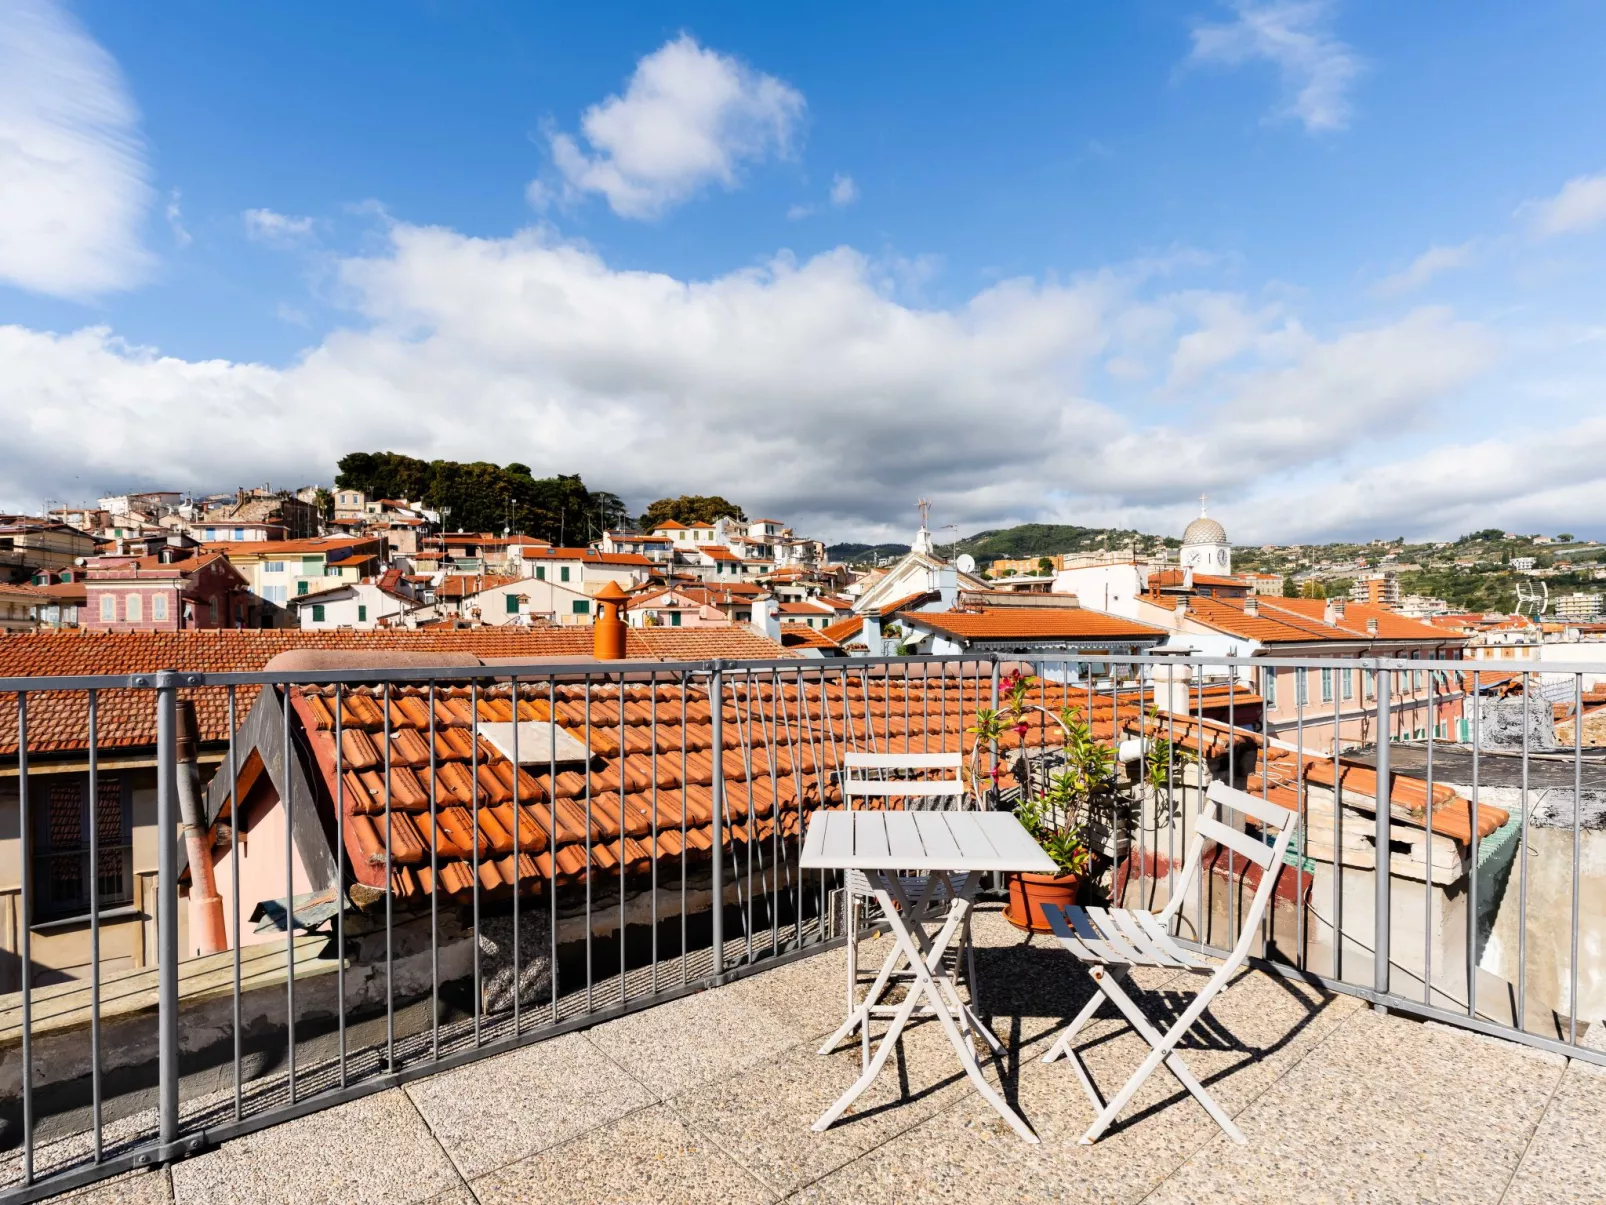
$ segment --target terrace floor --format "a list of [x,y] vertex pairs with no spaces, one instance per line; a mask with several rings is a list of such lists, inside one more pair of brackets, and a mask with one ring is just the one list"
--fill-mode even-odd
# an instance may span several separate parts
[[[1076,1142],[1093,1116],[1068,1064],[1037,1061],[1088,993],[1085,976],[1057,947],[1029,946],[991,910],[975,922],[982,1011],[1008,1048],[1001,1083],[1043,1142],[1023,1144],[969,1087],[935,1021],[910,1026],[898,1059],[849,1116],[823,1135],[808,1127],[858,1074],[856,1046],[822,1058],[814,1050],[842,1018],[844,961],[838,950],[264,1130],[158,1172],[135,1173],[64,1198],[80,1202],[257,1202],[776,1201],[882,1202],[920,1200],[1187,1202],[1220,1201],[1606,1201],[1606,1069],[1366,1008],[1271,975],[1249,971],[1215,1003],[1216,1026],[1184,1043],[1184,1057],[1250,1139],[1235,1147],[1165,1072],[1152,1076],[1117,1128],[1091,1148]],[[1100,1087],[1114,1092],[1148,1049],[1109,1012],[1088,1026],[1083,1051]],[[1168,1009],[1184,1006],[1191,981],[1158,974],[1141,981]],[[886,946],[867,942],[865,961],[876,966]]]

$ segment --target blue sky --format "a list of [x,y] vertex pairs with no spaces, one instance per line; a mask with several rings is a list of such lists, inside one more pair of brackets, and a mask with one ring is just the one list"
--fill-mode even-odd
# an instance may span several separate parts
[[1603,259],[1606,242],[1605,9],[1586,3],[1410,5],[1296,0],[884,8],[857,6],[609,6],[413,3],[238,5],[0,0],[0,357],[1,505],[22,509],[132,486],[327,482],[342,451],[378,447],[571,471],[640,505],[668,491],[718,492],[831,537],[905,535],[919,494],[962,530],[1034,519],[1180,529],[1202,492],[1240,540],[1451,534],[1487,525],[1606,534]]

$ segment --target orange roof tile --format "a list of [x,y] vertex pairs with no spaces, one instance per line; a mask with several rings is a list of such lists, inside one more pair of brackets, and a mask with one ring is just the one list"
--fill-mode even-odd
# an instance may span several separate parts
[[1011,607],[973,612],[915,612],[902,615],[902,621],[969,640],[1018,639],[1068,640],[1122,638],[1162,640],[1169,634],[1165,629],[1097,611],[1065,607],[1043,608]]

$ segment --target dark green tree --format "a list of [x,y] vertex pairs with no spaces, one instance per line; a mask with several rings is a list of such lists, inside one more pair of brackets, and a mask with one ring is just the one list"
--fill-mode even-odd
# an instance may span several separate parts
[[712,523],[724,515],[746,522],[746,516],[742,508],[720,496],[683,495],[673,498],[662,498],[651,503],[640,519],[641,529],[649,532],[671,520],[686,525],[694,523]]

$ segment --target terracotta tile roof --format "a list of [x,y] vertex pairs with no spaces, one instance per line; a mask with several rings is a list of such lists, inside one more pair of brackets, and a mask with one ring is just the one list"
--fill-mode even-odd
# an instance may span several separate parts
[[831,607],[823,605],[810,601],[783,601],[778,604],[779,614],[817,617],[836,613]]
[[[36,603],[44,603],[52,600],[52,595],[48,592],[49,588],[0,583],[0,596]],[[80,595],[83,593],[81,583],[73,583]]]
[[437,599],[461,599],[480,592],[512,584],[524,580],[517,576],[490,574],[448,574],[436,587],[434,592]]
[[1334,629],[1308,623],[1296,616],[1271,613],[1262,604],[1259,615],[1249,615],[1238,601],[1198,596],[1188,599],[1188,617],[1208,626],[1243,638],[1257,640],[1264,644],[1299,643],[1328,639],[1354,640],[1353,633],[1339,633]]
[[781,629],[781,643],[786,647],[806,647],[839,651],[843,648],[837,641],[828,636],[821,630],[815,629],[802,624],[788,624]]
[[[1391,640],[1422,640],[1440,644],[1455,637],[1434,626],[1402,616],[1388,608],[1364,603],[1347,602],[1343,616],[1336,617],[1335,627],[1349,634],[1351,638]],[[1263,615],[1270,611],[1322,626],[1327,604],[1323,599],[1261,598],[1260,608]],[[1377,632],[1373,634],[1368,627],[1370,621],[1377,621]]]
[[904,622],[970,640],[1007,639],[1086,639],[1125,638],[1163,640],[1169,633],[1164,629],[1102,612],[1077,608],[1041,608],[1012,607],[972,612],[908,613],[902,617]]
[[1185,581],[1190,580],[1195,585],[1218,587],[1236,587],[1240,589],[1248,589],[1248,583],[1241,578],[1197,573],[1192,573],[1191,578],[1181,569],[1158,570],[1149,578],[1150,587],[1181,587]]
[[607,553],[588,548],[561,548],[549,546],[523,545],[523,560],[566,560],[620,566],[651,568],[655,563],[638,553]]
[[706,545],[696,550],[717,561],[738,561],[742,559],[731,551],[728,547],[721,545]]
[[[534,628],[499,627],[465,630],[216,630],[112,633],[75,630],[33,632],[0,637],[0,677],[152,674],[165,668],[182,672],[249,672],[259,670],[277,654],[296,649],[469,652],[484,657],[590,657],[594,642],[590,626]],[[784,649],[744,625],[688,629],[627,629],[626,657],[639,660],[771,659],[791,656]],[[29,748],[36,753],[79,751],[88,746],[87,703],[82,692],[39,692],[29,696]],[[150,691],[113,689],[99,692],[99,745],[104,749],[145,747],[155,744],[155,712]],[[227,689],[212,686],[179,692],[195,699],[203,741],[226,740]],[[0,693],[0,755],[15,755],[18,729],[15,694]],[[243,721],[259,689],[245,685],[237,689],[237,716]]]
[[907,607],[926,601],[936,600],[940,597],[939,593],[928,591],[920,591],[902,597],[884,605],[877,609],[877,613],[880,617],[885,618]]
[[656,525],[653,531],[668,530],[685,530],[686,528],[678,522],[673,520],[667,520]]
[[222,541],[202,542],[201,546],[209,551],[222,553],[231,557],[273,559],[283,556],[302,556],[335,553],[345,553],[377,549],[382,542],[381,537],[369,536],[354,537],[339,536],[275,541]]
[[864,621],[862,617],[854,616],[834,622],[819,630],[826,636],[836,642],[843,642],[858,636],[862,633]]

